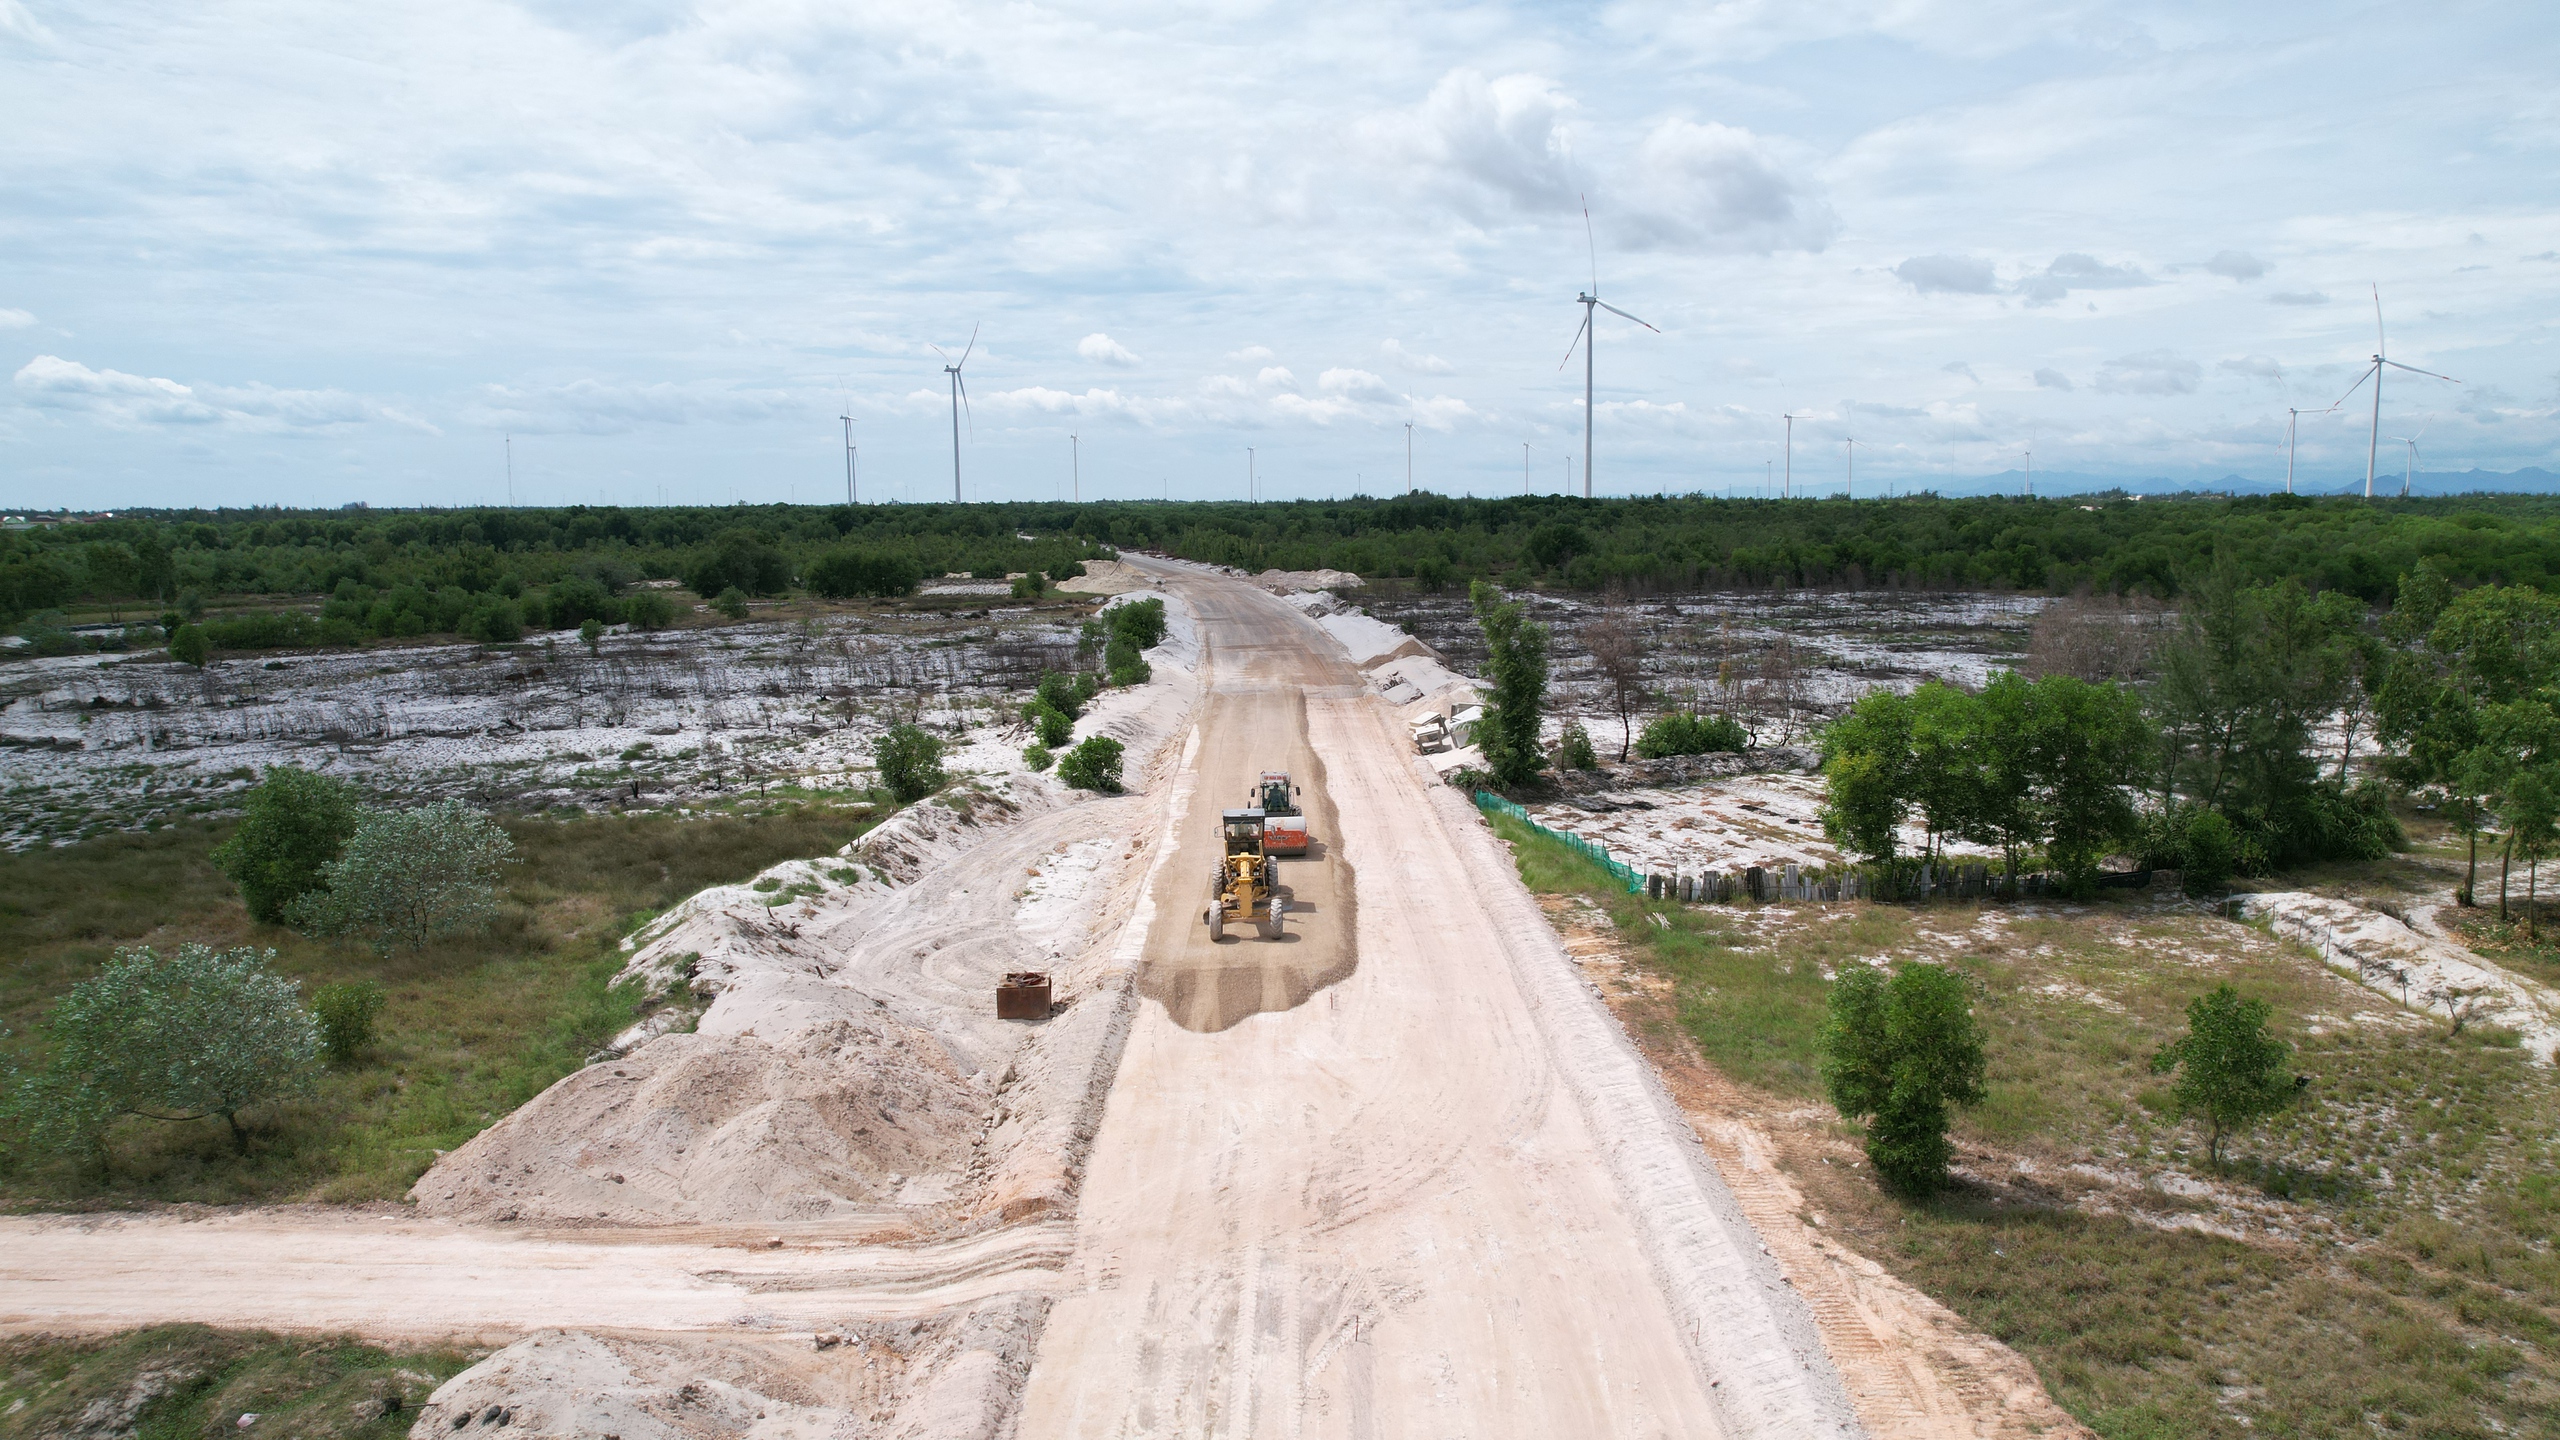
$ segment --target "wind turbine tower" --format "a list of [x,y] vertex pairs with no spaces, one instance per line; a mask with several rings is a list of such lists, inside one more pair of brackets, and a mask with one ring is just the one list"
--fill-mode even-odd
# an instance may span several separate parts
[[[960,503],[962,497],[960,440],[962,411],[967,403],[963,367],[973,350],[979,327],[973,326],[972,338],[959,361],[947,364],[943,367],[949,379],[952,399],[952,434],[954,457],[954,503]],[[935,345],[937,354],[948,355]],[[972,414],[971,427],[973,432],[974,423]]]
[[850,427],[852,420],[849,414],[850,405],[848,400],[846,412],[839,417],[843,424],[843,440],[846,462],[848,505],[856,504],[855,450],[850,438]]
[[[1583,493],[1586,500],[1593,497],[1594,351],[1596,347],[1596,310],[1605,309],[1659,334],[1658,328],[1599,299],[1596,275],[1596,246],[1586,202],[1584,207],[1587,243],[1590,247],[1592,278],[1590,291],[1576,295],[1576,302],[1584,307],[1586,313],[1573,342],[1580,345],[1586,359],[1586,381],[1585,454],[1583,460]],[[1569,363],[1574,346],[1569,344],[1568,353],[1559,367]]]
[[1789,413],[1781,417],[1786,421],[1785,444],[1785,475],[1781,498],[1791,499],[1792,485],[1792,420],[1796,417]]

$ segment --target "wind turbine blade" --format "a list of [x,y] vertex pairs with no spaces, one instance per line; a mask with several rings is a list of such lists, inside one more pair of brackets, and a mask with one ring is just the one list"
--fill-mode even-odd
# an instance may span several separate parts
[[2380,363],[2414,373],[2444,380],[2458,384],[2463,383],[2453,377],[2441,375],[2434,372],[2429,372],[2397,362],[2382,359]]
[[1600,307],[1640,325],[1659,334],[1659,330],[1655,327],[1637,317],[1604,302],[1598,302]]
[[967,420],[970,435],[974,438],[974,416],[970,406],[965,384],[965,376],[960,374],[955,369],[955,379],[958,383],[964,414]]
[[2377,351],[2381,354],[2387,354],[2387,346],[2384,342],[2384,329],[2382,312],[2378,295],[2378,283],[2374,283],[2372,292],[2377,321]]
[[2333,412],[2359,390],[2367,379],[2373,378],[2378,372],[2380,361],[2367,367],[2352,387],[2327,409]]
[[1578,326],[1576,334],[1569,346],[1567,354],[1560,363],[1558,367],[1560,371],[1568,364],[1572,355],[1580,345],[1582,338],[1591,321],[1587,311],[1586,316],[1581,325]]
[[947,364],[949,359],[947,352],[937,345],[928,342],[928,348],[935,350],[936,354],[946,361]]
[[973,353],[975,340],[978,336],[979,326],[973,325],[973,329],[971,339],[959,364],[964,366],[969,354]]
[[1589,213],[1586,194],[1581,196],[1583,212],[1586,223],[1586,240],[1590,258],[1591,272],[1591,293],[1596,297],[1599,289],[1596,278],[1596,238]]

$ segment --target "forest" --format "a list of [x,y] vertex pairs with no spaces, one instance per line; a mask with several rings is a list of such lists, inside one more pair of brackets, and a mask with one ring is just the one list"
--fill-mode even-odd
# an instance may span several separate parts
[[1484,578],[1512,588],[1653,593],[1729,587],[1952,589],[2174,596],[2223,556],[2249,584],[2286,580],[2380,605],[2422,558],[2451,584],[2550,587],[2560,572],[2560,497],[2506,495],[2379,500],[2201,496],[1762,501],[1691,498],[1450,498],[1419,492],[1394,498],[1274,503],[1126,502],[935,505],[291,511],[281,510],[144,511],[0,533],[0,625],[79,607],[105,611],[89,619],[151,621],[248,600],[290,601],[297,619],[234,625],[233,648],[349,642],[364,635],[500,634],[508,623],[571,629],[587,618],[650,624],[649,606],[632,614],[628,592],[640,580],[680,581],[702,596],[897,593],[925,576],[1053,571],[1127,547],[1253,570],[1334,568],[1431,591]]

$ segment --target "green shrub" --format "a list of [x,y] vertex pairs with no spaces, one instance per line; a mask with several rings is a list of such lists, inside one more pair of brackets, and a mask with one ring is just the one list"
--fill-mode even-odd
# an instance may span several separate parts
[[911,803],[937,791],[947,782],[940,765],[943,747],[940,739],[912,724],[895,725],[873,742],[873,753],[882,781],[900,804]]
[[1905,961],[1889,976],[1863,963],[1845,964],[1831,991],[1825,1028],[1824,1080],[1831,1100],[1844,1117],[1867,1122],[1866,1152],[1887,1189],[1908,1196],[1925,1196],[1944,1186],[1953,1150],[1946,1137],[1951,1107],[1976,1105],[1983,1099],[1984,1045],[1960,975],[1935,965]]
[[1036,699],[1023,709],[1023,719],[1033,728],[1039,745],[1055,748],[1067,745],[1072,738],[1073,720],[1045,699]]
[[600,655],[601,641],[606,632],[604,624],[599,620],[591,616],[579,625],[579,638],[589,651],[592,657]]
[[2155,1073],[2179,1072],[2173,1095],[2179,1114],[2205,1118],[2209,1128],[2209,1159],[2218,1166],[2225,1137],[2291,1105],[2307,1081],[2290,1073],[2291,1045],[2265,1031],[2272,1007],[2264,1000],[2246,998],[2226,982],[2189,1004],[2187,1034],[2157,1051],[2151,1063]]
[[749,530],[730,530],[718,536],[710,545],[699,551],[684,572],[685,584],[700,596],[714,596],[733,588],[747,595],[776,596],[783,594],[790,584],[791,566],[784,554],[766,537]]
[[624,605],[627,622],[636,627],[645,630],[662,629],[673,622],[675,615],[674,603],[660,590],[641,590],[629,596]]
[[263,782],[249,793],[243,820],[230,839],[210,852],[213,863],[237,884],[251,916],[264,923],[282,923],[295,899],[323,885],[323,868],[338,856],[359,823],[358,794],[348,783],[289,766],[268,769]]
[[1684,712],[1674,712],[1655,717],[1641,731],[1635,747],[1638,757],[1649,759],[1712,753],[1737,753],[1748,749],[1749,735],[1737,721],[1726,715],[1703,716]]
[[1591,740],[1582,724],[1578,720],[1568,723],[1562,735],[1557,752],[1557,763],[1564,769],[1583,771],[1598,770],[1599,763]]
[[331,1062],[350,1065],[374,1038],[376,1019],[385,1003],[385,993],[379,985],[369,980],[330,984],[318,987],[312,994],[311,1008],[318,1023],[321,1043]]
[[1152,678],[1151,667],[1140,653],[1141,647],[1127,634],[1114,632],[1105,648],[1104,663],[1109,682],[1116,687],[1143,684]]
[[305,892],[288,907],[288,919],[311,934],[359,936],[383,954],[398,949],[420,950],[436,939],[483,928],[495,917],[498,875],[514,859],[512,838],[486,815],[455,799],[406,810],[366,812],[337,858],[322,868],[323,888]]
[[1045,671],[1041,676],[1036,688],[1036,699],[1072,720],[1080,716],[1083,708],[1094,692],[1094,680],[1088,673],[1072,676],[1053,671]]
[[169,645],[169,654],[176,660],[201,669],[208,661],[211,647],[203,626],[194,622],[180,625],[172,636]]
[[271,970],[274,953],[243,947],[221,952],[191,941],[164,959],[149,947],[120,948],[99,976],[75,986],[56,1003],[46,1023],[56,1048],[45,1069],[24,1082],[15,1103],[38,1147],[102,1158],[107,1127],[126,1115],[175,1122],[220,1116],[228,1124],[236,1150],[246,1154],[249,1133],[238,1116],[246,1108],[309,1090],[319,1043],[318,1025],[296,998],[296,984]]
[[1046,593],[1048,586],[1047,577],[1035,570],[1013,577],[1011,584],[1011,596],[1015,599],[1039,599]]
[[746,593],[738,587],[733,585],[722,590],[713,602],[714,608],[730,619],[743,619],[750,613],[750,607]]
[[808,588],[814,593],[832,600],[861,597],[892,598],[916,592],[923,575],[917,562],[908,556],[842,548],[823,555],[809,565],[805,578]]
[[1043,744],[1036,742],[1025,747],[1022,754],[1026,764],[1036,772],[1046,771],[1055,761],[1054,750]]
[[1092,736],[1077,745],[1059,760],[1057,767],[1058,778],[1075,788],[1115,794],[1122,791],[1123,744],[1107,736]]
[[1161,644],[1168,628],[1164,601],[1159,597],[1148,597],[1140,600],[1122,602],[1105,612],[1105,619],[1113,634],[1127,636],[1141,651]]
[[515,601],[493,597],[483,601],[471,614],[466,623],[465,632],[472,638],[487,644],[512,644],[522,638],[524,623],[522,611]]

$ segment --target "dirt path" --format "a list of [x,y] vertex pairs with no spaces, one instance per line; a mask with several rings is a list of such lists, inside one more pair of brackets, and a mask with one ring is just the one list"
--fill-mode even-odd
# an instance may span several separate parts
[[[1848,1410],[1800,1305],[1712,1196],[1713,1176],[1649,1080],[1462,799],[1420,776],[1387,712],[1303,615],[1234,581],[1174,579],[1200,621],[1211,694],[1193,763],[1197,795],[1160,880],[1146,958],[1153,975],[1186,978],[1136,1021],[1090,1162],[1066,1293],[1052,1307],[1020,1421],[1023,1435],[1815,1435],[1848,1429]],[[1301,897],[1323,894],[1286,942],[1211,941],[1197,917],[1216,850],[1216,810],[1261,768],[1303,754],[1322,766],[1318,829],[1336,848],[1285,873]]]

